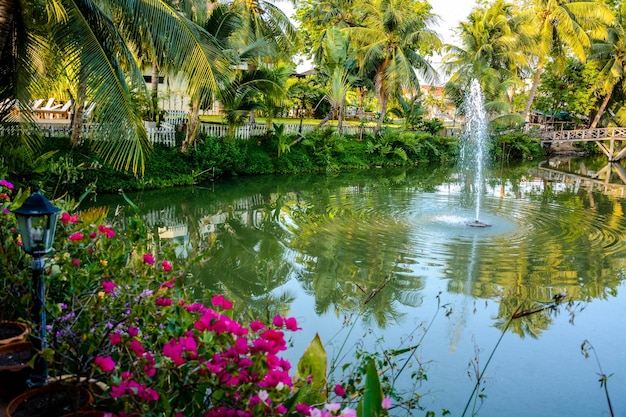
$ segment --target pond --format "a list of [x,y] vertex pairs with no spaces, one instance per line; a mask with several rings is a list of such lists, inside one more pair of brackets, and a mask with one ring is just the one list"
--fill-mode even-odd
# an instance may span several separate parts
[[[597,373],[609,374],[608,391],[616,414],[626,413],[626,347],[624,277],[626,269],[626,187],[618,180],[621,168],[609,167],[610,181],[603,181],[604,164],[597,161],[555,160],[529,166],[486,170],[481,207],[481,220],[492,225],[486,228],[467,227],[466,222],[473,219],[476,195],[453,168],[438,166],[333,174],[239,178],[191,188],[129,194],[156,238],[178,242],[177,256],[203,255],[194,272],[198,294],[223,293],[252,318],[268,318],[277,312],[296,317],[303,330],[294,335],[288,358],[296,361],[317,332],[331,357],[342,363],[353,361],[355,348],[375,352],[416,346],[412,359],[395,384],[399,390],[419,394],[421,406],[440,415],[445,408],[453,415],[510,416],[572,416],[609,415],[607,400]],[[110,214],[122,215],[128,209],[122,196],[99,196],[97,204],[110,205]],[[472,397],[478,370],[485,373],[476,397]],[[600,172],[599,180],[563,172],[563,168],[588,175]],[[587,340],[589,359],[582,354],[581,345]],[[420,381],[410,377],[415,372],[428,378]],[[409,355],[395,357],[400,367]],[[396,415],[408,414],[396,408]]]

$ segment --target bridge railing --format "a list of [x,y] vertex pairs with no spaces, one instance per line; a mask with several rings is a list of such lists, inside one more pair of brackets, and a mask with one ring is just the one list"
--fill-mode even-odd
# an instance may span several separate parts
[[622,127],[609,127],[605,128],[586,129],[555,131],[550,135],[545,137],[543,141],[588,141],[607,140],[613,138],[621,138],[626,139],[626,128]]

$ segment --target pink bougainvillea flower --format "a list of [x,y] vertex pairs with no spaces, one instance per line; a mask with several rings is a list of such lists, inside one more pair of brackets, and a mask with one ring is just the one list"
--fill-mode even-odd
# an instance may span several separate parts
[[261,321],[257,320],[256,320],[250,323],[250,329],[255,332],[265,328],[266,326]]
[[339,403],[327,403],[326,405],[325,403],[325,408],[332,413],[334,413],[340,410],[341,406],[341,404]]
[[10,212],[7,208],[3,208],[2,211],[3,214],[9,214]]
[[121,343],[122,341],[122,337],[120,333],[112,333],[110,336],[110,341],[112,345],[117,345]]
[[72,264],[76,266],[80,266],[81,264],[80,260],[76,259],[73,259],[72,262]]
[[302,328],[298,327],[296,318],[292,317],[288,318],[287,317],[284,321],[284,324],[287,329],[291,331],[295,331],[302,330]]
[[163,260],[161,264],[162,267],[165,272],[168,272],[172,270],[172,265],[169,261],[165,260]]
[[217,307],[221,307],[225,310],[227,310],[231,309],[233,305],[231,301],[227,300],[224,296],[225,295],[214,295],[211,301],[213,305]]
[[336,384],[334,388],[334,393],[339,396],[341,397],[345,397],[346,396],[346,392],[344,388],[343,388],[341,384]]
[[340,414],[343,417],[357,417],[357,413],[355,409],[350,408],[346,408],[342,410]]
[[61,222],[65,224],[70,223],[77,223],[79,220],[79,216],[75,214],[76,215],[70,215],[69,213],[65,212],[63,212],[61,216]]
[[172,299],[170,298],[166,298],[160,297],[155,300],[155,305],[164,307],[173,305],[172,304]]
[[297,404],[295,408],[297,412],[307,416],[311,415],[310,414],[311,407],[307,404],[301,403],[299,404]]
[[102,224],[98,226],[98,229],[99,233],[104,234],[110,239],[114,237],[115,236],[115,232],[110,228],[103,224]]
[[108,294],[115,290],[116,286],[117,285],[113,282],[109,281],[104,281],[102,282],[103,290],[104,292]]
[[129,345],[129,349],[134,352],[137,357],[140,358],[142,357],[145,351],[145,350],[142,344],[137,340],[135,339],[131,341]]
[[387,397],[384,397],[382,401],[382,408],[385,409],[389,409],[391,406],[392,402],[391,398]]
[[176,282],[176,278],[174,278],[161,284],[161,288],[173,288]]
[[139,330],[135,327],[132,326],[128,328],[128,333],[130,337],[134,337],[138,335],[139,334]]
[[79,231],[80,232],[76,232],[70,235],[68,238],[71,241],[79,241],[83,239],[84,235]]
[[114,370],[116,365],[111,356],[104,357],[98,356],[94,359],[94,364],[100,368],[103,372],[110,372]]
[[273,321],[274,326],[278,327],[282,327],[284,324],[284,319],[279,315],[275,315],[273,318],[272,323]]
[[149,265],[154,265],[155,261],[155,260],[154,256],[150,253],[147,253],[143,255],[143,262]]

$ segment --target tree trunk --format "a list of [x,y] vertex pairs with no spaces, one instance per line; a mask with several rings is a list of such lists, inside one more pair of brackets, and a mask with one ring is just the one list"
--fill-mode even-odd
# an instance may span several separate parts
[[343,115],[345,103],[345,95],[344,95],[338,107],[338,133],[341,134],[343,133]]
[[356,89],[358,103],[358,107],[357,114],[358,118],[361,119],[364,117],[364,113],[363,104],[365,92],[363,88],[361,87],[360,87]]
[[187,127],[186,136],[181,146],[181,153],[187,153],[190,147],[195,140],[200,126],[199,119],[199,102],[196,98],[192,103],[189,116],[189,122]]
[[[73,108],[71,124],[71,133],[70,142],[73,146],[79,144],[82,136],[82,131],[84,123],[83,116],[84,118],[85,101],[86,87],[87,87],[85,82],[81,80],[78,85],[77,89],[76,98],[72,105]],[[82,74],[80,77],[82,78]]]
[[158,110],[158,96],[159,74],[158,66],[155,60],[152,64],[151,81],[151,104],[152,120],[157,122],[161,121],[157,119]]
[[593,121],[590,126],[590,129],[595,129],[598,124],[610,100],[614,88],[614,84],[607,93]]
[[3,57],[3,53],[8,42],[11,37],[13,18],[15,13],[16,7],[16,0],[0,0],[0,59],[4,58]]
[[325,117],[318,125],[318,127],[320,127],[327,123],[332,117],[335,110],[335,106],[331,106],[331,108]]
[[541,75],[543,68],[543,62],[541,59],[538,63],[536,71],[534,77],[533,82],[524,111],[523,110],[522,116],[524,116],[527,122],[529,119],[529,115],[540,80]]
[[387,66],[390,61],[388,56],[381,65],[378,70],[375,76],[375,87],[379,100],[380,115],[378,119],[376,127],[374,133],[377,134],[380,132],[386,113],[388,102],[388,92],[385,85],[384,74]]

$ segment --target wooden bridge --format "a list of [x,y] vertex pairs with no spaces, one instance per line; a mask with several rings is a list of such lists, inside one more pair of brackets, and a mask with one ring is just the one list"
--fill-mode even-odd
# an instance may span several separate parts
[[626,147],[622,146],[621,141],[626,140],[626,128],[622,127],[609,127],[607,128],[602,128],[575,130],[565,130],[549,132],[545,132],[542,136],[541,141],[542,146],[551,146],[568,143],[570,144],[582,142],[595,142],[601,150],[608,158],[610,162],[618,161],[626,156]]
[[585,187],[592,191],[598,191],[608,195],[613,195],[622,198],[626,196],[626,169],[619,164],[610,162],[604,167],[596,172],[585,172],[585,174],[579,173],[567,172],[552,168],[544,160],[537,168],[537,175],[548,181],[558,181],[572,187],[577,192],[580,187]]

